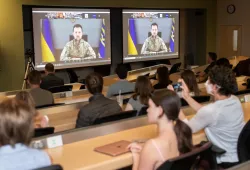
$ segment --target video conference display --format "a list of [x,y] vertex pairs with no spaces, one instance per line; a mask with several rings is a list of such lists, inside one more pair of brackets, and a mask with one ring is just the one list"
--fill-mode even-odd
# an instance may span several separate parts
[[162,59],[178,58],[179,46],[179,10],[123,10],[123,63],[130,62]]
[[33,27],[35,59],[35,68],[39,70],[44,70],[45,64],[49,62],[53,63],[56,68],[62,68],[81,67],[88,66],[109,64],[111,63],[110,30],[110,10],[106,9],[77,9],[61,8],[63,9],[55,8],[32,8],[33,20]]

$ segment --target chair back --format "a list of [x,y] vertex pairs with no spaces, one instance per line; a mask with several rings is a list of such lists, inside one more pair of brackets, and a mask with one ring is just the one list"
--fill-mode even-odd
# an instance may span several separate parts
[[239,161],[241,163],[245,162],[249,160],[250,160],[250,119],[245,125],[241,132],[238,140],[237,149]]
[[171,67],[171,68],[169,72],[169,74],[173,74],[174,73],[179,72],[179,71],[181,64],[182,63],[177,63],[175,64]]
[[138,112],[137,116],[140,116],[147,115],[147,112],[148,106],[144,106],[144,108],[143,106],[139,112]]
[[85,86],[86,85],[81,85],[80,87],[80,91],[82,89],[86,89]]
[[35,138],[38,137],[49,135],[54,133],[55,128],[53,127],[48,127],[44,128],[35,128],[34,132],[34,136]]
[[134,117],[136,116],[137,112],[136,110],[132,110],[130,111],[125,111],[114,114],[110,116],[98,118],[94,121],[94,125],[99,124],[110,122],[116,121],[129,118]]
[[66,70],[68,74],[70,79],[70,83],[73,83],[78,82],[78,78],[79,78],[75,71],[71,68],[67,69]]
[[237,91],[237,92],[233,94],[235,95],[241,95],[250,93],[250,89],[246,89],[246,90]]
[[210,142],[208,142],[206,143],[200,147],[195,148],[190,152],[183,154],[175,158],[168,160],[161,165],[157,170],[188,170],[196,164],[200,158],[203,153],[206,152],[211,149],[212,143]]
[[34,170],[63,170],[62,166],[60,165],[52,165],[50,166],[44,167],[36,169]]
[[[122,95],[126,95],[133,94],[135,92],[133,91],[129,92],[126,92],[120,94]],[[119,96],[119,92],[118,94],[113,95],[115,96]]]
[[69,91],[72,91],[73,85],[64,85],[62,86],[58,86],[52,87],[48,89],[51,93],[57,93]]
[[[210,101],[210,96],[193,96],[192,98],[199,103],[202,103]],[[182,106],[186,106],[189,104],[182,98],[181,97],[181,102]]]
[[44,108],[58,106],[66,104],[64,103],[53,103],[55,104],[50,104],[46,105],[36,106],[36,109],[39,109]]

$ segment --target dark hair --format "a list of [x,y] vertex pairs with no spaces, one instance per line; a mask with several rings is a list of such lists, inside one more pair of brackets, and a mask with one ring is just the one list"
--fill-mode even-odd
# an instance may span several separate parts
[[198,96],[199,94],[199,90],[198,85],[196,79],[196,77],[193,71],[189,70],[185,70],[185,71],[181,73],[181,78],[183,79],[187,86],[190,92],[194,92],[195,96]]
[[100,74],[93,72],[95,73],[92,73],[86,77],[86,86],[88,90],[91,94],[102,93],[103,85],[103,79]]
[[137,100],[137,96],[139,96],[140,102],[145,105],[149,104],[148,103],[148,101],[152,94],[154,90],[150,81],[148,77],[144,76],[139,76],[137,79],[135,86],[135,94],[131,97],[135,100]]
[[223,95],[228,96],[235,93],[237,88],[237,84],[236,80],[235,75],[232,70],[232,69],[229,68],[224,66],[216,66],[216,65],[209,71],[208,76],[210,83],[218,85],[220,87],[218,91],[219,94]]
[[48,72],[54,72],[55,70],[54,69],[54,65],[51,63],[47,63],[45,66],[45,70]]
[[175,92],[170,90],[166,90],[166,95],[159,100],[158,98],[157,102],[153,97],[153,101],[154,101],[156,105],[161,106],[167,118],[172,121],[176,121],[176,123],[174,126],[174,131],[176,135],[178,144],[178,149],[181,154],[186,153],[191,151],[193,145],[192,142],[192,132],[189,126],[187,125],[182,121],[178,118],[180,110],[181,104],[180,98],[179,97]]
[[13,148],[15,144],[20,143],[27,145],[29,145],[33,135],[33,116],[35,113],[35,109],[34,109],[23,102],[15,99],[9,99],[2,102],[1,101],[0,108],[0,144],[1,146],[6,145],[11,145]]
[[170,81],[169,80],[169,75],[168,68],[164,66],[165,67],[160,67],[157,69],[157,73],[158,79],[159,84],[161,84],[167,87],[168,86]]
[[41,79],[41,73],[40,72],[36,70],[32,70],[28,75],[28,80],[30,84],[36,85],[40,85]]
[[217,54],[213,52],[209,52],[208,54],[210,58],[214,61],[218,60],[217,59]]
[[221,58],[216,61],[216,65],[221,66],[223,66],[231,68],[231,66],[229,60],[226,58]]
[[119,78],[122,79],[126,79],[127,77],[128,70],[126,66],[122,64],[118,64],[115,71]]
[[152,26],[157,26],[158,29],[158,24],[156,23],[152,23],[151,26],[152,29]]
[[79,24],[75,24],[73,27],[73,32],[75,28],[81,28],[81,30],[83,30],[82,26]]

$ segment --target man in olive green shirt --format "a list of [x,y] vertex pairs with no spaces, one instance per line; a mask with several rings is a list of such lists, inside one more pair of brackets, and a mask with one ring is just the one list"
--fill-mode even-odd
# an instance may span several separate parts
[[149,54],[164,53],[168,52],[168,50],[166,46],[164,41],[158,36],[158,27],[157,23],[153,23],[151,26],[151,36],[146,39],[141,50],[141,54]]
[[95,59],[96,57],[96,55],[90,44],[82,39],[83,31],[82,32],[82,27],[80,24],[76,24],[73,28],[73,32],[74,40],[68,42],[65,46],[62,52],[60,57],[60,61],[74,60],[87,59]]

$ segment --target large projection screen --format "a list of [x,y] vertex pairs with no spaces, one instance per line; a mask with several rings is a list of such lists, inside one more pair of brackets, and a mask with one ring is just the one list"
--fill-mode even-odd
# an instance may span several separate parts
[[123,10],[123,63],[131,62],[151,60],[170,59],[179,57],[179,10]]
[[91,9],[57,8],[32,8],[33,26],[34,47],[35,55],[35,68],[38,70],[43,70],[46,63],[52,62],[57,69],[67,68],[82,67],[97,65],[111,64],[110,29],[110,9]]

